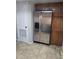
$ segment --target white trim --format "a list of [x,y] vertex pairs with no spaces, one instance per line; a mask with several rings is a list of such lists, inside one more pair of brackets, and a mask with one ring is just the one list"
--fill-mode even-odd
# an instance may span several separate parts
[[21,39],[17,39],[17,41],[27,42],[25,43],[30,44],[34,43],[32,42],[34,41],[29,42],[31,41],[24,41]]

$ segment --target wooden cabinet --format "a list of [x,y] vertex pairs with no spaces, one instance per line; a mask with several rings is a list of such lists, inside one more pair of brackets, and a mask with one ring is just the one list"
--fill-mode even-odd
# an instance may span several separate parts
[[52,28],[51,39],[51,43],[57,45],[62,45],[63,41],[63,17],[59,16],[53,16],[52,24]]
[[[57,7],[59,8],[56,8],[53,14],[52,19],[52,26],[51,39],[51,43],[57,45],[63,45],[63,8]],[[62,5],[62,7],[63,7],[63,6]]]
[[55,31],[63,31],[63,18],[61,17],[53,17],[52,24],[52,30]]

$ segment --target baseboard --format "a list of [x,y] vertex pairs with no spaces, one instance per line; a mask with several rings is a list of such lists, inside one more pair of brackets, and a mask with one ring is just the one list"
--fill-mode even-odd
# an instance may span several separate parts
[[15,41],[20,41],[24,42],[28,44],[32,44],[34,42],[32,41],[23,41],[22,39],[18,39]]

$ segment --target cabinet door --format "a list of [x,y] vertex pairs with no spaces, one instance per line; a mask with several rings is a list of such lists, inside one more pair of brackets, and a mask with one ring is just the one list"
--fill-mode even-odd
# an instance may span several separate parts
[[53,20],[53,28],[52,26],[53,30],[54,31],[63,31],[63,17],[54,17]]
[[51,43],[52,43],[56,45],[62,45],[63,39],[63,17],[57,16],[55,17],[53,17],[52,26],[52,30]]
[[61,31],[53,31],[53,44],[58,45],[62,45],[63,37],[63,32]]
[[63,8],[55,8],[55,10],[53,16],[61,16],[59,17],[63,16]]

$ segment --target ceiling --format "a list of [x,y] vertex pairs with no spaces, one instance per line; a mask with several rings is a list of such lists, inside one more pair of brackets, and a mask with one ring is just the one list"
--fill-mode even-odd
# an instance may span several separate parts
[[29,1],[35,3],[44,3],[55,2],[62,2],[64,0],[15,0],[18,1]]

